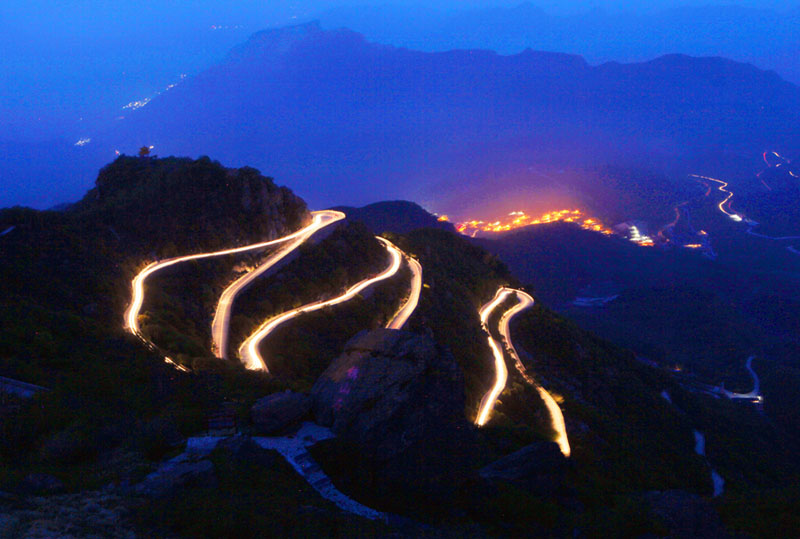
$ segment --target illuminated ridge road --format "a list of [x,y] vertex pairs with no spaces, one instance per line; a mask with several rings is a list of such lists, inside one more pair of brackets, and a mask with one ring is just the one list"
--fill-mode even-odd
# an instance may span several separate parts
[[[721,184],[718,188],[718,190],[727,194],[727,197],[717,206],[721,211],[733,220],[738,222],[745,221],[749,226],[746,232],[750,235],[774,241],[800,240],[800,236],[768,236],[760,233],[752,232],[754,228],[760,224],[750,219],[745,219],[741,216],[725,209],[726,203],[730,209],[729,202],[733,196],[733,193],[727,190],[728,183],[723,181],[705,176],[695,175],[690,175],[694,177],[711,181]],[[796,252],[790,246],[789,251]],[[771,153],[780,157],[776,152]],[[767,155],[765,152],[765,160]]]
[[752,362],[755,356],[749,356],[746,361],[746,368],[753,379],[753,389],[747,393],[738,393],[723,389],[722,387],[721,392],[730,399],[740,399],[755,400],[759,402],[763,401],[760,392],[760,387],[759,378],[752,366]]
[[504,313],[499,323],[499,332],[503,338],[506,349],[514,360],[517,370],[529,384],[535,387],[546,406],[551,418],[551,426],[557,435],[555,440],[564,456],[569,458],[571,451],[566,430],[565,421],[560,407],[552,396],[530,376],[520,359],[510,337],[510,320],[518,313],[532,306],[534,301],[530,295],[520,290],[509,290],[516,293],[519,303]]
[[[302,314],[315,311],[345,302],[353,298],[364,289],[378,282],[394,276],[400,268],[405,254],[389,241],[380,237],[375,237],[382,242],[390,254],[392,261],[389,267],[378,275],[360,282],[348,289],[344,294],[328,300],[314,302],[283,313],[265,321],[254,333],[243,342],[239,349],[239,357],[248,369],[269,371],[265,361],[258,351],[259,344],[280,325]],[[415,276],[412,291],[406,303],[398,312],[389,324],[396,329],[400,328],[411,313],[407,309],[410,303],[415,307],[418,300],[419,290],[418,284],[421,285],[421,269],[420,271],[420,281]],[[412,264],[412,270],[416,274]]]
[[418,304],[422,286],[422,268],[419,262],[413,258],[404,254],[406,260],[412,273],[412,279],[410,292],[406,301],[386,326],[389,329],[402,329],[410,316],[412,315]]
[[487,335],[489,345],[494,356],[496,376],[494,385],[484,396],[480,404],[476,424],[482,427],[488,420],[489,416],[495,405],[497,399],[506,385],[507,381],[508,373],[502,351],[496,340],[492,337],[487,324],[488,319],[492,312],[502,303],[503,303],[510,293],[506,288],[500,287],[490,302],[482,306],[479,311],[480,318],[483,329]]
[[727,205],[733,196],[732,192],[727,190],[728,183],[721,180],[705,176],[692,174],[692,177],[698,178],[715,182],[721,184],[718,188],[719,191],[727,194],[727,196],[717,207],[726,215],[733,220],[739,222],[743,220],[741,216],[735,213],[732,213],[724,208]]
[[228,359],[227,352],[228,348],[230,317],[235,297],[247,287],[256,279],[296,249],[320,229],[345,218],[345,214],[337,211],[328,210],[324,211],[314,212],[314,220],[312,224],[294,235],[285,237],[280,240],[287,243],[269,257],[254,270],[244,274],[225,289],[220,297],[212,323],[212,353],[223,359]]
[[[144,282],[151,274],[168,267],[183,262],[245,252],[259,249],[301,238],[305,239],[318,230],[334,222],[344,218],[344,213],[333,211],[312,212],[313,218],[312,223],[300,230],[284,237],[269,241],[220,251],[176,257],[151,263],[138,274],[132,281],[132,300],[124,316],[125,322],[125,328],[133,334],[141,338],[150,345],[153,344],[145,340],[140,330],[138,318],[144,299]],[[259,269],[262,273],[266,270],[262,265]],[[273,260],[272,264],[276,263],[279,259]]]
[[531,377],[522,363],[510,337],[510,321],[520,312],[531,307],[534,302],[533,298],[524,291],[501,287],[492,300],[481,308],[480,313],[481,320],[484,330],[488,334],[489,343],[494,355],[497,375],[495,384],[482,400],[476,424],[481,426],[486,423],[498,397],[506,385],[508,375],[502,351],[490,333],[487,324],[488,319],[495,308],[501,304],[512,294],[516,295],[518,303],[504,313],[499,322],[498,330],[503,339],[505,348],[513,359],[516,367],[521,376],[536,389],[547,408],[551,418],[551,425],[556,434],[556,440],[563,455],[569,457],[571,452],[562,411],[553,397]]

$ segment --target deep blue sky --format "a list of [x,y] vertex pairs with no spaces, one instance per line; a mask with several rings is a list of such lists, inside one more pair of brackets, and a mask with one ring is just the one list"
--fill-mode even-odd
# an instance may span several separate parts
[[[145,98],[180,80],[181,75],[191,76],[223,59],[227,51],[258,30],[319,18],[323,19],[338,7],[358,5],[381,6],[392,3],[403,6],[407,17],[409,5],[447,13],[459,10],[518,6],[521,0],[308,0],[211,1],[205,0],[0,0],[0,170],[9,170],[3,164],[26,153],[9,156],[7,147],[60,140],[69,145],[100,131],[127,113],[123,108],[126,103]],[[536,0],[530,3],[558,16],[583,13],[593,9],[638,13],[675,7],[675,3],[664,0],[653,0],[645,3],[631,0]],[[777,70],[791,81],[800,78],[797,45],[775,51],[761,51],[730,57]],[[653,52],[644,47],[638,56],[616,57],[617,51],[595,54],[579,40],[570,44],[549,44],[544,48],[582,54],[592,63],[610,60],[633,61],[668,52],[707,55],[726,53],[698,46],[698,50],[661,50]],[[338,19],[364,33],[372,40],[433,50],[449,46],[441,41],[426,43],[427,35],[406,41],[397,36],[382,35],[380,26],[370,28],[368,21],[358,28],[359,11],[347,10]],[[746,7],[781,11],[800,10],[799,1],[777,0],[734,0],[725,3]],[[738,37],[730,50],[761,49],[776,36],[755,34]],[[11,203],[38,204],[33,198],[0,199],[0,205]],[[707,0],[689,0],[680,5],[699,7],[709,4]],[[0,192],[15,180],[0,175]],[[627,43],[619,42],[617,52],[630,50]],[[712,35],[705,37],[713,44],[723,41]],[[484,47],[502,49],[490,43]],[[764,19],[775,20],[775,13]]]
[[[382,0],[270,0],[225,2],[204,0],[5,0],[0,4],[0,116],[4,129],[0,138],[44,140],[54,133],[68,130],[68,139],[81,132],[78,121],[88,125],[98,115],[108,118],[127,102],[142,98],[173,82],[183,73],[191,75],[220,59],[230,47],[244,40],[250,33],[264,28],[306,19],[340,6],[355,5],[382,5],[392,3]],[[537,0],[532,3],[553,13],[566,14],[594,9],[639,11],[675,7],[674,2],[655,0],[644,3],[631,0],[597,0],[591,1]],[[518,5],[520,0],[448,0],[440,1],[406,0],[395,4],[407,6],[411,4],[442,10],[512,6]],[[796,9],[800,3],[787,0],[740,0],[726,3],[781,10]],[[707,4],[707,0],[694,0],[682,4],[698,6]]]

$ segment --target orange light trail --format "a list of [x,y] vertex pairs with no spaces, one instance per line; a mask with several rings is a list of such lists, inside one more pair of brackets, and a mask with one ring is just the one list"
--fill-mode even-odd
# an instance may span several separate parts
[[722,212],[735,221],[743,221],[742,217],[735,213],[731,213],[725,209],[725,205],[728,204],[733,196],[732,192],[727,190],[728,183],[721,180],[705,176],[692,174],[692,177],[708,180],[721,184],[718,188],[719,191],[727,194],[727,196],[718,206],[721,212]]
[[[265,359],[261,355],[258,348],[261,342],[273,331],[279,326],[300,315],[343,303],[355,297],[363,290],[376,283],[396,275],[406,254],[389,241],[381,237],[375,237],[382,243],[389,253],[392,261],[388,268],[376,276],[364,280],[351,287],[342,295],[323,301],[321,300],[292,309],[265,321],[256,331],[243,342],[239,349],[239,355],[246,368],[253,370],[261,370],[269,372]],[[412,266],[412,271],[415,275],[412,292],[406,304],[410,301],[414,306],[409,309],[403,307],[388,325],[389,329],[402,327],[408,317],[416,306],[419,296],[421,280],[421,267],[419,267],[419,281],[416,277],[417,273],[416,269]],[[410,261],[410,257],[405,258]]]
[[[495,381],[492,387],[484,396],[480,404],[478,415],[475,422],[478,427],[483,426],[487,423],[496,403],[498,398],[507,384],[508,372],[505,362],[503,348],[511,356],[520,375],[537,390],[550,415],[551,426],[556,434],[556,441],[564,457],[569,457],[571,453],[563,414],[556,400],[528,373],[519,356],[513,344],[510,334],[510,322],[518,313],[531,307],[534,303],[534,299],[524,291],[505,287],[500,287],[491,301],[480,308],[479,314],[483,330],[486,334],[495,361]],[[488,320],[494,310],[512,295],[516,295],[517,303],[504,312],[498,324],[498,330],[503,340],[502,346],[492,337],[488,325]]]

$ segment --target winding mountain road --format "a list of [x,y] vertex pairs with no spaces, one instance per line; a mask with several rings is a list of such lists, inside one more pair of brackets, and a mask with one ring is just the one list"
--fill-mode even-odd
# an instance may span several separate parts
[[697,178],[719,183],[718,190],[726,194],[726,198],[721,202],[718,205],[719,210],[733,220],[739,222],[744,219],[739,215],[731,212],[725,209],[725,204],[729,205],[730,201],[734,195],[733,192],[727,190],[728,183],[721,180],[705,176],[692,174],[691,176]]
[[760,387],[760,383],[758,375],[752,367],[752,362],[755,356],[749,356],[746,361],[746,368],[750,374],[753,380],[753,388],[750,392],[742,393],[732,392],[723,388],[720,390],[727,398],[734,399],[761,400]]
[[488,319],[496,308],[505,301],[510,293],[506,288],[500,287],[492,300],[481,307],[479,311],[480,318],[483,329],[487,336],[488,342],[493,354],[495,365],[495,381],[492,387],[484,396],[480,404],[476,424],[481,427],[487,422],[497,400],[507,383],[508,373],[502,349],[495,339],[491,335],[491,333],[488,327]]
[[[388,268],[376,276],[363,280],[349,288],[344,294],[327,300],[314,302],[288,311],[267,320],[249,337],[242,344],[239,349],[239,356],[241,360],[248,369],[269,371],[265,360],[261,355],[258,349],[261,342],[266,338],[279,326],[300,315],[343,303],[353,298],[363,290],[370,286],[393,276],[399,271],[404,257],[408,258],[402,251],[389,241],[380,237],[375,237],[384,245],[391,256],[391,262]],[[403,325],[417,304],[421,287],[421,266],[418,271],[412,266],[412,271],[414,275],[411,294],[387,327],[398,329]]]
[[[313,212],[312,223],[300,230],[278,239],[237,248],[177,257],[149,264],[132,281],[132,300],[124,316],[126,329],[146,342],[154,350],[156,345],[144,339],[137,320],[144,300],[144,283],[149,276],[158,271],[182,262],[240,253],[281,244],[285,244],[255,269],[237,279],[222,292],[212,324],[213,351],[220,357],[227,358],[230,315],[236,296],[254,281],[300,246],[319,230],[345,218],[345,214],[339,211],[326,210]],[[267,321],[241,345],[238,353],[248,368],[268,370],[264,361],[258,352],[258,344],[279,325],[305,312],[310,312],[347,301],[369,286],[397,274],[404,258],[412,273],[411,289],[406,300],[386,326],[391,329],[401,329],[414,311],[418,303],[422,285],[422,269],[420,264],[384,238],[377,237],[391,255],[392,261],[388,269],[376,276],[365,280],[355,285],[342,295],[326,301],[315,302],[287,312]],[[180,368],[167,356],[166,361]]]
[[403,253],[412,275],[411,288],[407,299],[387,325],[387,329],[402,329],[417,307],[423,283],[422,280],[422,266],[418,261],[407,254]]
[[[312,213],[313,217],[311,224],[291,234],[277,239],[236,248],[206,253],[202,253],[177,257],[151,263],[140,272],[132,281],[132,300],[124,316],[125,322],[125,328],[133,334],[142,337],[138,322],[138,318],[144,299],[144,282],[151,275],[156,272],[179,263],[196,260],[246,252],[276,245],[289,241],[302,238],[304,240],[318,230],[334,222],[344,218],[344,213],[326,210]],[[267,270],[262,263],[258,270],[262,273]],[[279,259],[273,261],[271,265],[276,264]]]
[[230,317],[234,301],[237,295],[244,290],[258,278],[283,259],[290,254],[319,230],[345,218],[345,214],[339,211],[325,210],[323,211],[313,212],[314,219],[311,225],[292,235],[280,239],[286,245],[283,245],[254,270],[244,274],[225,289],[220,297],[212,323],[212,350],[219,358],[228,359],[227,353],[229,337]]
[[487,322],[493,311],[512,294],[516,295],[518,303],[503,313],[498,325],[498,331],[502,337],[505,349],[512,358],[519,373],[526,381],[536,389],[550,414],[551,426],[556,433],[556,442],[565,458],[571,455],[571,450],[568,440],[565,422],[562,411],[550,393],[537,383],[524,366],[514,346],[510,336],[510,322],[519,313],[531,307],[535,300],[524,291],[501,287],[491,301],[483,306],[479,312],[483,327],[488,336],[489,344],[494,356],[496,369],[496,380],[492,388],[482,399],[476,424],[482,426],[487,422],[498,397],[502,392],[507,382],[508,373],[502,351],[496,340],[492,337],[488,327]]

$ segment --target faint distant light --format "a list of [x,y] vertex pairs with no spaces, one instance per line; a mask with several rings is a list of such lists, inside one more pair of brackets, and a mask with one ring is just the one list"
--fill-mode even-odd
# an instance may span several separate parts
[[448,222],[449,220],[449,216],[447,215],[441,215],[443,216],[439,216],[437,220],[441,222]]
[[152,99],[148,97],[143,99],[131,102],[124,106],[123,105],[123,109],[137,110],[147,105]]
[[120,155],[120,151],[119,150],[115,150],[115,154],[118,156]]
[[[135,110],[139,109],[150,103],[154,97],[160,95],[164,92],[168,91],[177,86],[185,79],[187,78],[187,74],[183,73],[179,77],[179,81],[168,85],[161,91],[157,91],[153,96],[147,97],[140,100],[130,102],[121,108],[125,109]],[[122,119],[125,117],[123,115],[122,117],[118,117],[118,119]]]
[[91,138],[87,138],[89,137],[85,138],[82,138],[75,143],[74,145],[77,146],[84,146],[91,142]]

